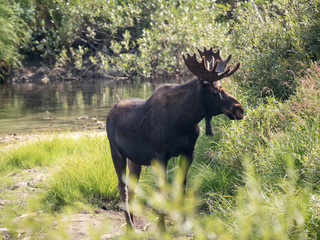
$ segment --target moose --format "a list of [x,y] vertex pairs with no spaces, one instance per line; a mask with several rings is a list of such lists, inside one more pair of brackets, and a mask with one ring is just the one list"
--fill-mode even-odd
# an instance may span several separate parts
[[206,122],[206,135],[213,135],[211,123],[212,116],[224,114],[231,120],[241,120],[244,116],[244,108],[237,99],[226,92],[221,86],[219,80],[230,76],[240,68],[240,62],[231,68],[228,63],[231,58],[231,53],[225,61],[221,58],[219,48],[215,53],[212,47],[203,51],[199,50],[201,61],[197,60],[196,54],[183,56],[186,67],[196,76],[184,84],[164,84],[159,86],[147,100],[137,99],[121,100],[114,105],[109,112],[106,119],[107,135],[109,140],[112,158],[118,179],[118,188],[121,201],[124,207],[125,216],[128,228],[133,226],[133,216],[128,209],[128,200],[133,193],[127,190],[125,179],[127,164],[129,171],[129,176],[135,176],[139,181],[142,165],[150,165],[152,160],[159,161],[165,172],[169,160],[180,155],[185,156],[187,163],[187,169],[183,185],[186,185],[188,169],[193,161],[195,144],[199,134],[199,128],[198,123],[204,118]]

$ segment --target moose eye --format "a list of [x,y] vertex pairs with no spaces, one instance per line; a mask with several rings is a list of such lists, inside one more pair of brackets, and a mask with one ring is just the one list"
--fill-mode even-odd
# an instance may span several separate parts
[[213,87],[215,88],[211,88],[213,89],[211,90],[213,94],[221,94],[221,89],[219,88]]
[[221,90],[220,88],[213,88],[212,90],[212,94],[215,95],[219,95],[220,99],[222,99]]

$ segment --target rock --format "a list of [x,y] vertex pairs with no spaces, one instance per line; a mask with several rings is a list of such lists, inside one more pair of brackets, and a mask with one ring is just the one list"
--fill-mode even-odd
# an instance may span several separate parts
[[18,173],[13,173],[13,172],[9,174],[8,173],[8,177],[14,176]]
[[9,230],[6,228],[0,228],[0,234],[2,238],[1,239],[5,240],[9,240],[13,239],[13,237]]
[[82,116],[77,118],[79,120],[85,120],[89,118],[86,116]]
[[0,200],[0,206],[3,205],[7,205],[11,203],[11,201],[7,199],[2,199],[4,200]]

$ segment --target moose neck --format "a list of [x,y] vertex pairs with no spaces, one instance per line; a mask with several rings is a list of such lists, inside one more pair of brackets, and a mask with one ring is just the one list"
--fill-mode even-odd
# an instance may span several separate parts
[[193,126],[197,124],[204,118],[206,113],[206,109],[203,103],[203,92],[200,84],[199,84],[197,79],[194,79],[184,84],[179,86],[180,89],[178,91],[181,95],[179,99],[175,104],[178,108],[177,115],[175,119],[178,119],[179,123],[182,127],[189,127]]

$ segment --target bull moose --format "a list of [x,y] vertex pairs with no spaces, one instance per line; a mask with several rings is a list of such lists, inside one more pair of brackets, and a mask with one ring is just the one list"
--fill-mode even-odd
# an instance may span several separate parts
[[[128,228],[133,225],[133,216],[129,211],[127,202],[131,193],[127,191],[127,187],[123,177],[126,173],[127,163],[129,170],[129,176],[134,176],[139,180],[142,165],[149,165],[154,158],[166,169],[168,161],[173,157],[183,155],[187,161],[187,171],[193,160],[195,143],[199,135],[199,128],[198,123],[205,118],[206,122],[206,135],[213,135],[211,120],[212,116],[224,114],[231,120],[241,120],[244,116],[244,108],[237,99],[226,92],[221,86],[219,80],[232,75],[239,68],[240,62],[232,67],[227,66],[232,54],[225,61],[221,58],[219,49],[215,53],[212,47],[209,49],[199,50],[201,61],[197,60],[196,54],[183,56],[186,67],[196,76],[184,84],[164,84],[158,87],[148,100],[136,99],[121,100],[112,107],[107,116],[106,124],[112,157],[118,179],[118,188],[121,202],[126,205],[124,210]],[[187,172],[183,183],[186,184]]]

